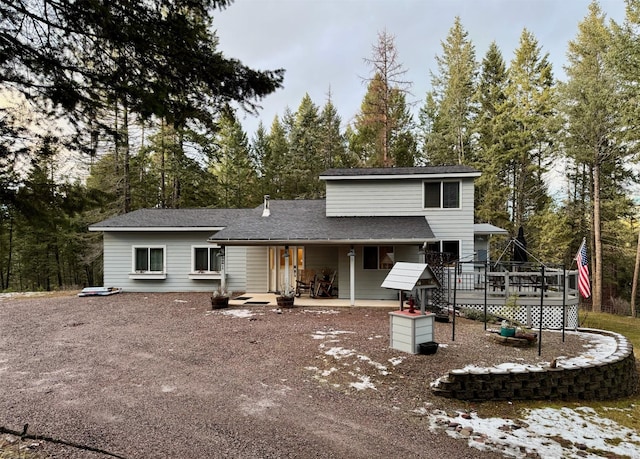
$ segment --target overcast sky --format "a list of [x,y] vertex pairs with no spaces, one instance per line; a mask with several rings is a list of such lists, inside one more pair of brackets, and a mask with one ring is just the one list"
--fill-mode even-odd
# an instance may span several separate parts
[[[415,104],[415,113],[423,104],[431,82],[430,72],[436,72],[435,55],[442,55],[442,43],[453,25],[455,16],[460,16],[462,24],[475,47],[476,58],[480,63],[492,41],[496,42],[506,62],[510,63],[524,27],[532,32],[553,64],[554,76],[562,80],[568,41],[575,38],[578,24],[587,14],[590,0],[236,0],[228,9],[216,13],[214,23],[220,42],[220,49],[226,56],[240,59],[244,64],[256,69],[286,69],[284,87],[263,100],[259,116],[239,115],[247,133],[251,139],[260,119],[268,130],[275,116],[282,117],[287,106],[296,111],[305,93],[309,94],[314,103],[321,107],[325,104],[329,91],[344,125],[350,122],[358,111],[366,90],[362,77],[370,77],[370,69],[363,60],[370,57],[379,32],[385,30],[394,36],[399,59],[407,71],[406,79],[413,82],[411,99]],[[624,19],[624,0],[600,0],[600,5],[608,18],[621,23]]]

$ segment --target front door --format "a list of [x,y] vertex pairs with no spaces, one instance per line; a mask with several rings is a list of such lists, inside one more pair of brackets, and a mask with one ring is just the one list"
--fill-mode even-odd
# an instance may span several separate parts
[[281,291],[286,285],[285,277],[288,272],[288,284],[291,289],[295,289],[296,285],[297,272],[304,268],[304,248],[295,246],[275,246],[269,248],[269,291],[274,292]]

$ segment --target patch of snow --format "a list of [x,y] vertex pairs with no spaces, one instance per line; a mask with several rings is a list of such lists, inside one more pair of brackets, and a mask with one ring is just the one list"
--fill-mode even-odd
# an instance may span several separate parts
[[356,375],[350,372],[353,376],[357,376],[359,380],[359,382],[353,382],[348,385],[358,390],[363,390],[368,389],[377,390],[377,389],[368,376],[364,375]]
[[395,357],[387,360],[394,366],[396,366],[398,365],[404,361],[406,357],[402,356],[398,357]]
[[319,310],[315,309],[311,310],[305,309],[301,312],[305,313],[324,314],[339,314],[340,312],[336,310]]
[[373,366],[383,375],[384,375],[388,374],[387,367],[384,365],[373,360],[367,356],[363,355],[358,355],[357,358],[362,361],[366,362]]
[[338,338],[337,337],[338,335],[343,334],[352,334],[356,332],[350,331],[333,330],[331,331],[317,331],[313,334],[311,335],[313,339]]
[[325,352],[326,355],[332,356],[338,360],[342,358],[351,356],[357,353],[356,352],[355,350],[347,349],[340,347],[333,347],[326,351]]
[[597,451],[625,457],[640,457],[640,434],[605,418],[600,418],[593,409],[586,407],[572,409],[564,407],[560,409],[547,408],[527,410],[522,422],[499,418],[480,419],[474,414],[463,417],[449,417],[443,412],[435,412],[430,415],[430,426],[431,430],[445,429],[448,435],[457,438],[466,437],[459,432],[463,429],[473,432],[468,441],[469,446],[483,450],[498,451],[508,457],[524,458],[528,454],[535,454],[539,457],[574,457],[597,458],[602,456],[589,451]]
[[219,313],[223,314],[221,315],[232,316],[238,318],[247,318],[256,315],[255,313],[248,309],[228,309],[230,310],[225,310]]

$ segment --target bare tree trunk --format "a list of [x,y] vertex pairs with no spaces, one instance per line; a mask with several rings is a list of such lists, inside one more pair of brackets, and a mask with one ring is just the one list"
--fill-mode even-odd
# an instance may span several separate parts
[[127,213],[131,211],[131,197],[130,174],[130,151],[128,125],[128,108],[125,102],[123,109],[123,183],[124,213]]
[[160,202],[161,208],[166,208],[166,182],[165,159],[166,152],[165,149],[165,137],[166,133],[165,126],[165,120],[163,119],[161,123],[161,134],[160,141],[161,139],[160,152],[160,159],[161,163],[160,170],[161,168],[160,177],[160,194],[161,192]]
[[601,227],[601,216],[600,207],[601,203],[600,196],[600,165],[597,159],[594,164],[593,171],[593,236],[594,254],[592,278],[592,310],[599,313],[602,309],[602,283],[603,279],[602,270],[602,250]]

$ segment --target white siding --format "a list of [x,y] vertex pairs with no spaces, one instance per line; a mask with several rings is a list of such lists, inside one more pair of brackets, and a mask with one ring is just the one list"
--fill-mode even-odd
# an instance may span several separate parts
[[[120,287],[126,291],[140,292],[212,291],[219,284],[220,280],[208,279],[188,279],[191,269],[193,245],[206,245],[211,232],[146,232],[104,232],[104,287]],[[153,246],[165,246],[166,272],[166,278],[154,280],[148,279],[131,279],[130,275],[132,271],[132,246]],[[230,290],[244,290],[246,286],[245,263],[245,248],[226,247],[226,262],[228,270],[227,282]]]

